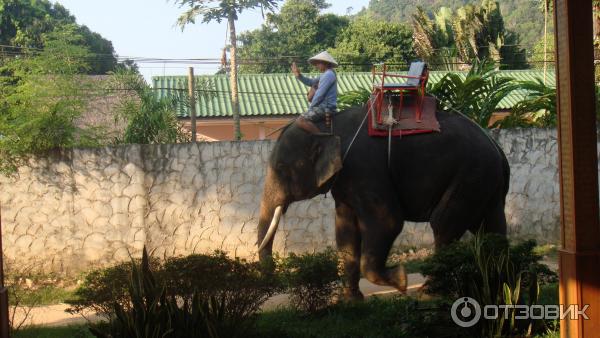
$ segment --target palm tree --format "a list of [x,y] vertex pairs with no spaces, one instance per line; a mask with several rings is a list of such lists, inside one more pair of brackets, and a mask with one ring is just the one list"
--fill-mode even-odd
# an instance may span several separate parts
[[428,88],[428,92],[438,99],[442,109],[455,112],[457,111],[467,116],[484,128],[489,128],[490,120],[498,105],[509,93],[518,88],[513,78],[499,76],[499,71],[495,69],[495,63],[486,59],[479,61],[474,58],[472,67],[466,76],[456,73],[448,73],[438,82],[434,85]]
[[237,77],[237,38],[235,24],[239,14],[244,10],[260,7],[262,11],[273,11],[277,6],[278,0],[172,0],[180,7],[185,7],[189,8],[178,18],[177,24],[183,29],[187,24],[194,23],[197,17],[202,17],[202,22],[207,23],[214,21],[220,22],[227,19],[229,29],[231,66],[230,76],[231,98],[234,122],[234,136],[236,140],[241,140],[242,135],[240,126],[239,101],[237,86],[238,82]]
[[552,8],[552,4],[553,0],[538,0],[540,3],[540,5],[544,12],[544,62],[543,66],[544,80],[544,84],[546,84],[547,72],[547,53],[548,49],[547,42],[548,18],[548,14],[551,12]]

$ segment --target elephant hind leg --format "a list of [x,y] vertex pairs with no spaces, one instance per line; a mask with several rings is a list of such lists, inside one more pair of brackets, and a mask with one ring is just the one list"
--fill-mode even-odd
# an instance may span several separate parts
[[457,184],[455,184],[445,193],[433,212],[430,218],[430,223],[433,231],[436,249],[441,248],[453,242],[458,240],[465,234],[467,230],[478,229],[482,225],[483,217],[483,212],[486,202],[481,200],[480,196],[473,195],[468,193],[468,189]]
[[505,208],[505,203],[503,195],[501,198],[494,199],[489,208],[485,213],[483,222],[482,226],[482,230],[487,233],[494,233],[499,234],[505,236],[507,235],[507,227],[506,218],[504,210]]

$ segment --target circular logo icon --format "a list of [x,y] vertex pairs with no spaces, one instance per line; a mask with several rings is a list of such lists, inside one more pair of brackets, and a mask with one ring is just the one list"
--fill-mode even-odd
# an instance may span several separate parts
[[472,298],[468,297],[463,297],[456,300],[453,304],[451,308],[451,316],[454,322],[458,325],[465,328],[472,327],[478,322],[481,317],[481,308],[477,301]]

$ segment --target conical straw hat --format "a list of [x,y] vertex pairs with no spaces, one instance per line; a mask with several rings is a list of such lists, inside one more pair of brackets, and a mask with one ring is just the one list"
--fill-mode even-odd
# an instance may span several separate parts
[[326,51],[324,51],[312,57],[308,60],[311,64],[312,63],[316,61],[323,61],[331,64],[335,67],[339,65],[338,64],[337,61]]

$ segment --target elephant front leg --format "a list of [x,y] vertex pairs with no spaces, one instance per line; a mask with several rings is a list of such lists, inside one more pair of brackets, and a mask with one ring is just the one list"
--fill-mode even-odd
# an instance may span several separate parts
[[343,292],[345,299],[350,300],[362,300],[364,297],[359,288],[360,272],[361,239],[356,216],[353,210],[347,205],[343,203],[336,203],[336,222],[335,226],[336,232],[336,241],[339,255],[344,267]]

